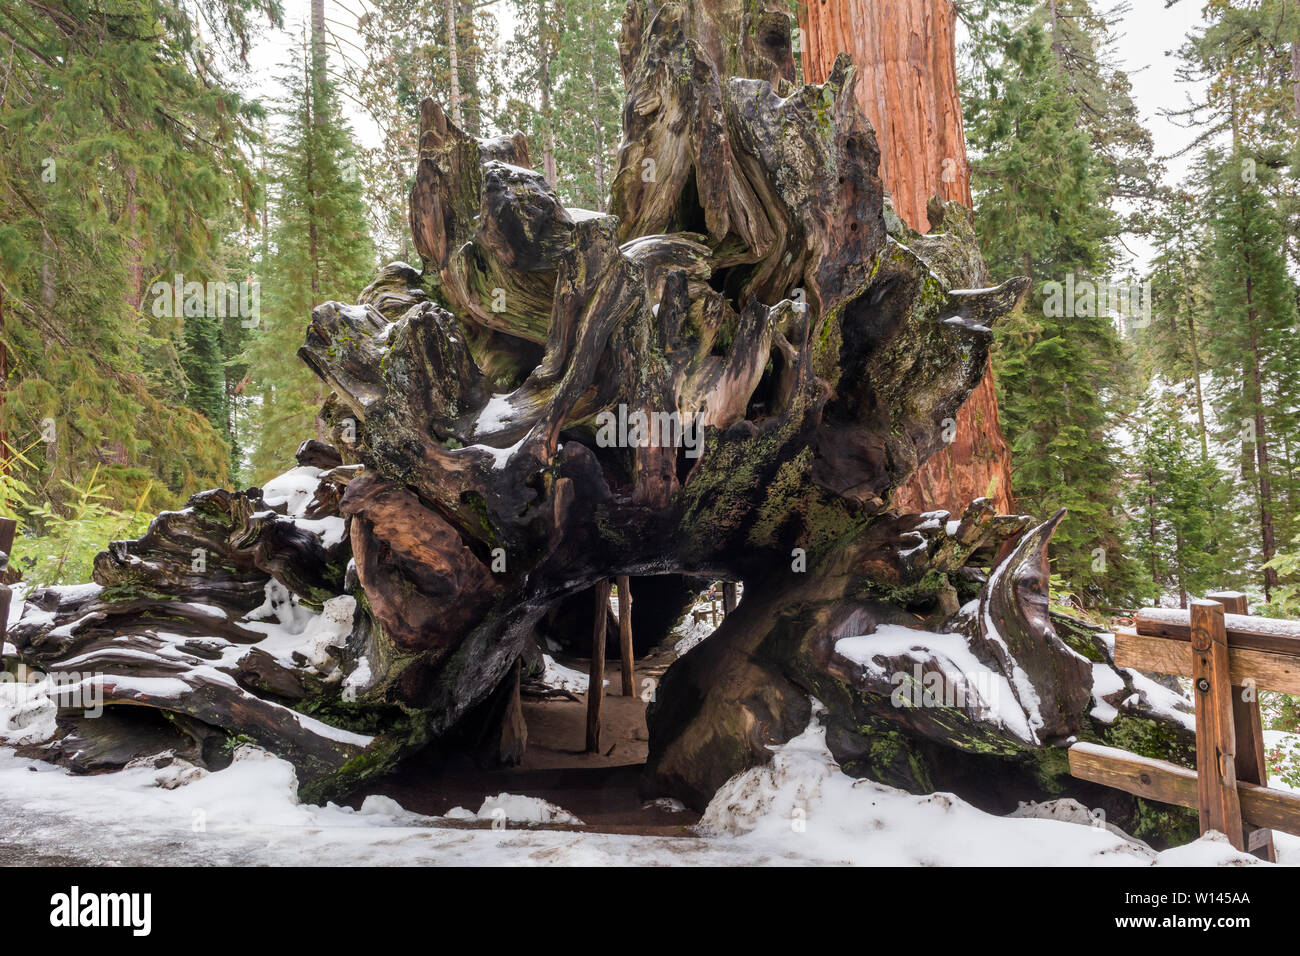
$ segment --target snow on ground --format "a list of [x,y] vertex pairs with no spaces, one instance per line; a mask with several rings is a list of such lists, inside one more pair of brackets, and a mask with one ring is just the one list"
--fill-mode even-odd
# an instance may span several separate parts
[[[28,683],[15,680],[0,679],[0,743],[16,746],[44,742],[55,734],[57,707],[47,694],[45,685],[39,682]],[[0,678],[9,678],[9,674],[0,674]]]
[[262,488],[262,498],[271,507],[284,506],[289,517],[302,517],[305,512],[317,489],[322,470],[312,466],[298,466],[268,481]]
[[498,825],[506,823],[582,825],[582,821],[566,810],[540,798],[511,794],[503,792],[484,800],[476,814],[458,806],[445,814],[448,819],[481,820],[492,821]]
[[[292,765],[252,747],[241,748],[230,768],[211,774],[183,763],[160,769],[147,765],[98,776],[73,776],[63,769],[15,756],[11,746],[49,737],[54,713],[41,684],[0,683],[0,796],[0,864],[48,862],[99,865],[818,865],[1255,865],[1260,861],[1237,852],[1217,833],[1160,854],[1094,823],[1087,808],[1043,804],[1004,818],[984,813],[951,794],[915,795],[843,774],[832,759],[817,715],[804,733],[774,751],[772,763],[737,775],[718,792],[700,824],[701,839],[602,834],[527,828],[527,824],[581,822],[565,809],[537,798],[503,793],[485,799],[477,812],[457,807],[441,819],[409,812],[389,797],[368,796],[360,809],[299,804]],[[286,654],[292,646],[327,644],[348,608],[317,616],[268,591],[268,602],[249,618],[263,617],[267,648]],[[713,625],[687,614],[675,632],[679,657],[713,632]],[[585,693],[588,676],[545,657],[547,684]],[[1280,864],[1300,866],[1300,837],[1274,833]],[[466,829],[460,821],[491,821],[493,828]],[[16,593],[10,622],[22,613],[21,595]],[[1270,747],[1282,741],[1268,732]]]
[[[590,679],[588,674],[565,666],[558,663],[548,654],[543,654],[544,671],[541,680],[544,685],[555,690],[562,690],[577,694],[585,694],[588,690]],[[607,687],[610,680],[606,679],[602,684]]]
[[[505,794],[489,797],[475,814],[463,809],[448,818],[492,820],[497,828],[468,829],[408,812],[390,798],[371,796],[360,809],[299,804],[291,764],[250,747],[241,748],[230,768],[215,773],[159,771],[149,766],[101,776],[75,777],[58,768],[15,757],[10,750],[0,750],[0,861],[10,863],[50,861],[96,864],[283,865],[618,865],[681,864],[752,865],[853,864],[876,865],[1253,865],[1259,861],[1238,853],[1214,835],[1159,855],[1103,828],[1055,819],[999,817],[983,813],[948,793],[919,796],[844,775],[831,759],[818,716],[803,734],[775,750],[772,763],[734,777],[716,795],[702,820],[700,839],[619,835],[520,828],[510,820],[572,819],[562,809],[533,798]],[[1300,864],[1300,839],[1278,840],[1284,862]]]
[[677,657],[681,657],[713,633],[715,628],[709,619],[696,620],[689,611],[673,631],[671,637],[676,638],[673,649]]
[[962,633],[940,634],[902,626],[881,624],[873,633],[842,638],[835,643],[835,653],[862,666],[878,677],[886,677],[886,668],[876,658],[887,660],[905,658],[921,664],[933,662],[943,674],[947,682],[960,690],[971,705],[983,710],[1000,725],[1027,742],[1036,742],[1031,715],[1020,704],[1008,679],[980,662],[970,648],[967,638]]
[[[720,582],[711,586],[710,590],[700,595],[696,602],[684,615],[669,635],[669,639],[674,641],[673,648],[676,657],[681,657],[711,635],[716,629],[712,616],[716,610],[719,625],[723,619],[721,599],[717,598],[718,603],[715,608],[714,600],[708,596],[714,588],[720,588]],[[737,583],[737,601],[743,600],[744,588],[743,583]],[[698,611],[703,618],[696,621],[695,616]]]

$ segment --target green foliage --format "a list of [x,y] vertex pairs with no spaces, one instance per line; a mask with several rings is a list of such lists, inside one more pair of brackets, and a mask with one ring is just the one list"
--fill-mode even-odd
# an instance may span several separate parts
[[1233,484],[1202,451],[1194,430],[1188,426],[1185,403],[1172,389],[1145,399],[1138,413],[1137,454],[1131,465],[1135,477],[1126,496],[1132,521],[1128,525],[1134,559],[1146,572],[1147,586],[1144,597],[1157,601],[1165,593],[1177,595],[1184,608],[1190,597],[1239,583],[1237,536],[1238,517],[1232,508]]
[[151,515],[143,506],[148,496],[148,488],[128,510],[120,510],[112,506],[112,497],[98,480],[98,469],[92,471],[86,483],[80,486],[68,484],[67,507],[56,509],[47,502],[25,508],[27,516],[41,528],[41,535],[20,534],[15,541],[13,564],[23,575],[24,582],[32,588],[79,583],[90,580],[95,556],[108,541],[139,536],[147,528]]
[[1051,34],[1034,18],[1012,33],[1005,47],[1003,68],[966,99],[968,133],[976,158],[973,168],[981,246],[993,276],[1028,275],[1035,284],[1022,310],[1004,322],[997,334],[995,365],[1003,428],[1011,445],[1015,496],[1027,512],[1047,516],[1064,506],[1069,512],[1054,540],[1053,566],[1087,605],[1132,596],[1135,573],[1126,557],[1118,505],[1121,476],[1117,451],[1110,439],[1114,403],[1124,395],[1125,360],[1112,317],[1093,302],[1060,298],[1065,284],[1103,280],[1113,256],[1108,239],[1116,224],[1105,203],[1107,167],[1094,150],[1078,95],[1071,92],[1069,76],[1054,51]]
[[[204,281],[215,268],[220,237],[213,226],[233,204],[248,214],[257,194],[243,154],[258,107],[245,101],[224,81],[251,41],[250,12],[262,11],[278,22],[279,4],[224,0],[208,5],[204,16],[213,46],[200,44],[190,8],[153,0],[125,0],[106,6],[96,0],[51,0],[47,5],[7,4],[0,8],[0,36],[7,44],[0,77],[0,316],[7,353],[6,399],[0,424],[14,449],[44,439],[16,465],[32,496],[49,504],[50,514],[68,518],[91,474],[114,503],[132,502],[147,490],[152,507],[227,479],[230,448],[214,418],[206,383],[189,379],[193,346],[201,339],[180,317],[160,319],[145,306],[151,278],[183,273],[187,280]],[[213,48],[238,51],[222,60]]]
[[1278,553],[1269,563],[1269,567],[1276,571],[1281,585],[1274,591],[1271,603],[1264,608],[1272,616],[1295,619],[1300,619],[1300,537],[1291,543],[1290,549]]
[[259,482],[284,470],[292,451],[304,439],[317,436],[316,417],[328,391],[297,356],[313,307],[329,300],[352,302],[374,275],[374,248],[367,232],[363,186],[355,174],[355,150],[332,83],[307,68],[304,58],[297,57],[294,72],[285,77],[286,97],[280,108],[284,124],[271,155],[272,246],[266,266],[261,322],[251,334],[246,354],[255,401],[256,445],[251,451],[251,479]]
[[553,155],[559,194],[569,206],[604,211],[620,137],[623,88],[617,38],[624,4],[618,0],[511,0],[520,27],[509,49],[509,60],[513,65],[510,93],[500,123],[503,128],[517,127],[527,133],[537,166],[545,170],[547,154]]
[[1209,359],[1220,385],[1214,400],[1227,434],[1239,443],[1241,474],[1250,487],[1255,507],[1241,518],[1257,525],[1262,561],[1273,558],[1273,541],[1295,532],[1296,515],[1288,505],[1297,482],[1283,450],[1300,439],[1294,412],[1300,405],[1300,337],[1297,333],[1296,289],[1287,272],[1284,250],[1284,226],[1265,188],[1266,174],[1247,156],[1208,151],[1201,168],[1208,185],[1205,197],[1210,228],[1210,255],[1206,264],[1214,332],[1208,344]]

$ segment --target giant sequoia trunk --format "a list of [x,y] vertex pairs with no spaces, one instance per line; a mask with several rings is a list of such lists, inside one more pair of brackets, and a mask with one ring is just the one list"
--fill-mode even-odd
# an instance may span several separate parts
[[314,310],[301,356],[334,392],[324,408],[339,450],[308,441],[298,452],[299,467],[265,489],[199,494],[185,511],[160,516],[141,540],[115,543],[96,561],[96,588],[37,592],[11,639],[30,665],[98,673],[109,703],[142,705],[177,715],[186,734],[247,736],[296,763],[309,797],[342,791],[432,738],[485,735],[467,724],[510,709],[492,705],[549,616],[601,579],[630,574],[633,592],[667,575],[666,595],[698,580],[745,581],[745,598],[715,634],[668,669],[650,709],[646,791],[704,804],[718,784],[806,726],[812,695],[829,705],[832,748],[848,770],[920,790],[947,784],[991,805],[1063,786],[1057,743],[1106,733],[1088,711],[1094,673],[1107,673],[1098,695],[1175,742],[1185,731],[1151,712],[1149,697],[1110,665],[1105,643],[1080,626],[1058,636],[1047,607],[1046,547],[1056,522],[1001,515],[983,498],[954,514],[900,515],[890,508],[898,491],[943,444],[942,429],[983,378],[992,326],[1023,294],[1023,279],[987,284],[966,208],[935,200],[927,236],[887,218],[876,137],[858,105],[855,68],[842,55],[821,85],[795,86],[785,0],[631,0],[621,30],[627,99],[609,216],[565,208],[519,135],[477,142],[425,101],[409,220],[423,269],[394,263],[350,305],[330,301]]
[[[939,224],[929,223],[927,205],[932,195],[973,207],[955,60],[956,9],[953,0],[898,0],[885,4],[864,0],[837,0],[833,3],[817,2],[800,4],[804,73],[810,81],[823,82],[840,51],[850,52],[860,73],[857,101],[875,128],[881,149],[881,177],[893,201],[894,211],[911,227],[924,232]],[[990,365],[984,377],[961,408],[947,434],[951,441],[921,466],[895,498],[898,507],[911,510],[958,509],[974,497],[988,495],[1000,510],[1013,509],[1009,448],[1001,431],[996,393]]]

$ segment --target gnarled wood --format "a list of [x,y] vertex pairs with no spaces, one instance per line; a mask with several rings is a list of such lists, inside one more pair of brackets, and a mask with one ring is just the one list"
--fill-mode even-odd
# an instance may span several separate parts
[[[160,516],[140,541],[114,543],[95,563],[102,591],[39,593],[15,632],[20,659],[51,670],[94,662],[115,705],[152,705],[232,738],[244,733],[300,765],[312,796],[344,790],[433,738],[460,742],[495,762],[515,760],[524,740],[514,689],[522,655],[600,582],[625,578],[643,611],[657,593],[671,610],[643,630],[660,637],[698,586],[744,581],[746,593],[714,634],[667,670],[650,709],[647,791],[703,804],[721,783],[806,727],[813,694],[828,706],[831,749],[850,771],[921,790],[945,781],[965,793],[1042,796],[1041,750],[1073,733],[1106,734],[1087,710],[1094,668],[1113,673],[1102,641],[1085,631],[1059,638],[1046,603],[1046,549],[1055,521],[1036,527],[981,497],[950,522],[948,512],[897,515],[899,489],[944,445],[943,428],[983,379],[994,324],[1017,305],[1026,281],[988,282],[967,211],[954,202],[929,207],[944,230],[921,236],[887,211],[875,134],[857,100],[858,73],[847,56],[836,57],[823,84],[793,85],[789,20],[781,0],[631,0],[624,22],[622,61],[629,94],[609,217],[565,209],[518,136],[475,141],[431,102],[424,103],[410,223],[423,268],[394,262],[352,304],[325,302],[313,312],[300,355],[332,391],[321,413],[338,441],[334,449],[309,441],[269,502],[259,489],[198,495],[186,512]],[[1005,700],[895,707],[891,672],[919,666],[946,691],[963,682],[952,667],[903,647],[853,660],[835,647],[891,626],[919,627],[1006,690]],[[1129,683],[1125,697],[1106,701],[1131,719],[1159,720]],[[602,602],[591,625],[598,657],[617,629]],[[190,564],[195,547],[209,555],[205,571]]]

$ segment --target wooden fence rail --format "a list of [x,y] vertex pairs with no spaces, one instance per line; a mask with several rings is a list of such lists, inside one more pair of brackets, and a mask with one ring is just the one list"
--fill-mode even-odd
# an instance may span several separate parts
[[1300,694],[1300,622],[1249,617],[1244,594],[1220,593],[1192,603],[1189,611],[1148,609],[1137,612],[1133,628],[1116,631],[1115,662],[1119,666],[1192,678],[1195,709],[1197,768],[1195,772],[1169,762],[1142,757],[1121,750],[1085,743],[1075,744],[1068,753],[1072,776],[1119,789],[1144,798],[1199,809],[1201,833],[1216,830],[1225,833],[1235,847],[1275,861],[1271,830],[1300,834],[1300,794],[1268,788],[1266,758],[1258,699],[1260,689]]

